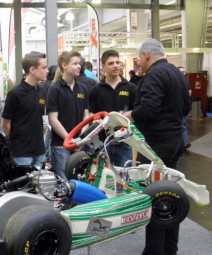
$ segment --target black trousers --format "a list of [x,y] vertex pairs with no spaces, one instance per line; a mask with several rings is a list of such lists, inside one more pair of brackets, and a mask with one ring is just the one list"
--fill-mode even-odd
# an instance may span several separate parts
[[[142,255],[175,255],[178,249],[177,244],[178,244],[179,228],[179,224],[171,228],[165,229],[160,230],[151,225],[146,225],[146,239],[145,248]],[[172,168],[176,169],[177,161],[183,152],[184,146],[183,137],[176,137],[171,141],[167,141],[159,143],[146,140],[149,145],[158,155],[162,159],[166,166]],[[147,163],[150,161],[144,157],[140,153],[136,159],[142,163]]]
[[179,228],[179,224],[175,226],[175,227],[164,230],[160,230],[155,228],[150,225],[146,225],[146,239],[145,248],[142,254],[143,255],[169,255],[176,254],[176,253],[178,249],[177,244],[178,244]]

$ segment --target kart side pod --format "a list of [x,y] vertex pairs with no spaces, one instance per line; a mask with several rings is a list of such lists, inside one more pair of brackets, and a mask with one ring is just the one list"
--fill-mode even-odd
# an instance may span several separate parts
[[91,185],[77,180],[73,180],[73,179],[69,181],[69,182],[72,192],[73,195],[70,198],[71,202],[79,204],[82,204],[91,202],[99,200],[106,199],[107,197],[102,191]]

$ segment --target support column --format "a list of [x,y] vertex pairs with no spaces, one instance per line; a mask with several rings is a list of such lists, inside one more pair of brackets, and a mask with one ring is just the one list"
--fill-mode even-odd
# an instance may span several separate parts
[[47,62],[48,66],[57,64],[58,52],[58,44],[57,25],[57,0],[45,0],[45,11],[46,31],[46,46]]
[[152,38],[157,39],[155,40],[160,40],[160,32],[159,25],[160,27],[159,11],[159,0],[152,0],[152,8],[151,13],[152,29]]
[[[207,26],[208,15],[209,5],[209,0],[185,0],[186,22],[186,47],[189,48],[204,48],[205,46],[205,41]],[[203,60],[204,54],[202,53],[188,53],[187,56],[187,62],[188,72],[192,72],[193,73],[198,72],[202,70]]]
[[16,81],[13,82],[16,83],[16,84],[20,82],[23,76],[22,71],[21,61],[22,59],[22,28],[21,9],[21,0],[14,0],[14,28],[15,36],[15,54],[16,72]]

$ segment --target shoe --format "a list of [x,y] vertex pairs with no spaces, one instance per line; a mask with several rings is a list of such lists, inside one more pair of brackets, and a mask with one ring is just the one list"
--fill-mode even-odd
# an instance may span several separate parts
[[185,144],[184,148],[186,149],[190,147],[191,145],[192,144],[188,143],[186,144]]

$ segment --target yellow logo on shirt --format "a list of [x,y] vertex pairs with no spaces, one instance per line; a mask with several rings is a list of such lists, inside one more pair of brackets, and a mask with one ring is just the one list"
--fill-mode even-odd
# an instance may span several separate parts
[[77,98],[81,98],[84,99],[85,97],[85,95],[83,94],[78,93],[77,96]]
[[39,99],[39,104],[45,104],[47,102],[43,99]]
[[129,96],[129,92],[127,91],[120,91],[119,94],[121,96]]

